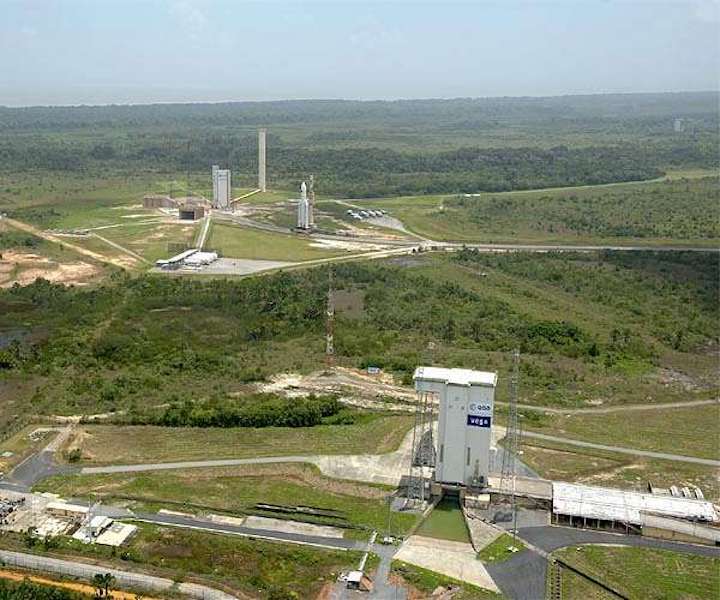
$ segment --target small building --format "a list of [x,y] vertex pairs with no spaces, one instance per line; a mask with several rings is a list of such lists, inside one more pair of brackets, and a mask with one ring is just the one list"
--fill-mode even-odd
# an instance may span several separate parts
[[105,516],[97,515],[91,519],[88,525],[88,530],[92,537],[97,537],[106,530],[113,524],[113,520],[110,518]]
[[156,261],[156,267],[166,270],[179,269],[187,258],[198,252],[198,249],[188,249],[168,259],[161,259]]
[[137,530],[137,526],[129,524],[117,522],[113,522],[111,526],[101,533],[95,540],[96,544],[118,547],[125,543],[128,539],[134,535]]
[[180,220],[188,220],[193,221],[201,219],[205,216],[205,207],[201,205],[182,205],[178,207],[178,215]]
[[81,519],[87,516],[89,509],[87,506],[73,504],[62,502],[51,502],[46,507],[46,511],[53,516],[60,517]]
[[152,194],[148,194],[143,197],[143,207],[147,209],[164,208],[174,208],[177,206],[177,202],[168,195]]
[[191,267],[199,267],[204,266],[210,264],[214,262],[218,259],[218,254],[215,252],[208,252],[198,251],[187,257],[183,262],[184,266]]
[[365,575],[363,571],[358,570],[348,572],[346,584],[347,589],[363,591],[367,592],[372,591],[372,582],[369,577]]

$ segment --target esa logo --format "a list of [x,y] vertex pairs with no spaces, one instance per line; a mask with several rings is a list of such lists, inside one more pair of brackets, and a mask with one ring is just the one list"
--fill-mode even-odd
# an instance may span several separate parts
[[492,410],[492,406],[487,404],[477,403],[471,403],[469,406],[468,412],[472,414],[482,413],[484,412],[488,412]]

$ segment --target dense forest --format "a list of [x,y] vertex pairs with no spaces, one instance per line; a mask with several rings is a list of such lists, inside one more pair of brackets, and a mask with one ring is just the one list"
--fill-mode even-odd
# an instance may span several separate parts
[[[699,366],[718,339],[718,255],[668,252],[488,255],[467,250],[454,257],[419,257],[417,265],[347,263],[335,266],[336,285],[363,307],[359,314],[337,313],[336,348],[339,364],[358,367],[374,365],[399,373],[408,383],[415,367],[428,360],[428,342],[435,343],[437,360],[446,365],[506,370],[511,350],[521,348],[526,386],[549,403],[576,403],[605,391],[594,382],[623,373],[636,375],[688,355]],[[0,350],[0,376],[27,377],[39,383],[26,406],[38,412],[97,412],[127,408],[137,410],[168,403],[174,408],[157,416],[158,422],[271,425],[282,414],[283,402],[272,398],[265,402],[272,410],[258,414],[242,385],[281,371],[307,371],[321,368],[323,361],[324,301],[327,290],[327,270],[314,269],[243,280],[203,280],[149,276],[130,278],[120,273],[93,288],[69,288],[42,281],[0,292],[0,327],[22,328],[27,336],[17,335]],[[298,424],[312,424],[337,413],[332,400],[308,400]],[[210,404],[187,405],[187,399],[213,400]],[[231,392],[237,404],[221,402]],[[628,387],[638,384],[629,376]]]
[[[268,170],[273,187],[295,188],[297,180],[314,171],[323,194],[362,197],[433,193],[497,191],[657,178],[668,167],[716,167],[717,93],[527,98],[475,99],[380,102],[315,101],[129,106],[0,108],[0,173],[33,170],[95,174],[146,171],[161,173],[205,172],[213,162],[232,167],[235,185],[252,186],[257,168],[255,131],[258,126],[269,126]],[[674,119],[682,118],[683,132],[674,131]]]
[[656,182],[635,186],[623,186],[584,189],[558,192],[498,196],[484,193],[481,197],[455,196],[444,201],[444,210],[431,216],[441,223],[463,232],[470,229],[477,233],[486,232],[501,236],[518,231],[525,231],[549,236],[558,235],[594,236],[600,238],[715,239],[720,238],[720,221],[718,217],[718,192],[720,180],[715,176],[700,179]]

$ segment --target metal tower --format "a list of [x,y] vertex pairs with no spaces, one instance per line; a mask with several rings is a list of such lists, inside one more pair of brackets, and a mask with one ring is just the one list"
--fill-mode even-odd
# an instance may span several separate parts
[[418,392],[415,407],[415,416],[407,482],[407,490],[406,509],[417,503],[421,509],[426,499],[425,488],[425,467],[434,467],[436,462],[436,452],[433,433],[434,419],[434,405],[437,400],[435,394],[431,392]]
[[314,180],[314,175],[310,173],[309,179],[309,183],[307,192],[308,202],[308,223],[310,229],[314,229],[315,224],[314,213],[315,203]]
[[326,362],[329,368],[334,365],[335,352],[334,347],[334,317],[335,313],[334,298],[334,291],[333,270],[332,265],[329,269],[329,277],[327,298],[326,321]]
[[262,193],[266,191],[266,134],[267,130],[264,128],[258,129],[258,187]]
[[518,455],[521,433],[518,418],[519,372],[520,352],[516,349],[513,353],[513,366],[510,381],[510,392],[508,417],[504,448],[501,474],[500,489],[511,493],[511,507],[513,519],[513,530],[516,531],[517,508],[516,503],[516,482]]

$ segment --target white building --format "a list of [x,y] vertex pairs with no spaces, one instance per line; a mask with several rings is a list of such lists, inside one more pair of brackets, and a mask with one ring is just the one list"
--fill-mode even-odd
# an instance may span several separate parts
[[436,395],[439,408],[435,480],[440,483],[471,485],[485,484],[488,475],[495,388],[497,383],[497,373],[434,367],[418,367],[414,373],[415,389],[420,393],[431,393]]
[[215,208],[218,204],[218,196],[217,177],[217,173],[219,170],[219,165],[212,165],[212,174],[213,196],[213,200],[212,204]]
[[219,169],[218,165],[213,165],[212,169],[213,189],[213,207],[216,208],[224,209],[229,207],[232,199],[231,192],[231,173],[229,169]]

